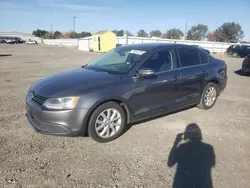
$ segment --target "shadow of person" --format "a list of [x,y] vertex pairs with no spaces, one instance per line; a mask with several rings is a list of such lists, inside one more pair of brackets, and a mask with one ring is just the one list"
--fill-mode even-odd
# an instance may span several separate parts
[[[215,166],[215,156],[213,147],[210,145],[202,142],[202,134],[200,129],[197,124],[194,123],[187,125],[185,132],[177,135],[175,141],[168,158],[168,166],[173,167],[176,163],[177,166],[173,184],[173,188],[213,188],[212,180],[211,175],[211,168]],[[181,141],[185,141],[185,143],[180,144]]]

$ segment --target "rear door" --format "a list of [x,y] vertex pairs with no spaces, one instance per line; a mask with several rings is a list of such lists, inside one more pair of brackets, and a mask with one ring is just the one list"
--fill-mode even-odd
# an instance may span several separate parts
[[[198,103],[200,99],[202,89],[204,86],[205,82],[205,78],[207,74],[207,70],[205,69],[206,63],[202,63],[200,53],[204,53],[199,51],[199,49],[188,47],[178,47],[177,49],[181,66],[180,70],[181,72],[181,96],[179,100],[181,106],[189,105]],[[208,58],[207,61],[208,63]]]

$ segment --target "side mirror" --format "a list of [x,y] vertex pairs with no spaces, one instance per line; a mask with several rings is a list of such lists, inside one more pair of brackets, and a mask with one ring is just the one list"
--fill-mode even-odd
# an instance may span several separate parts
[[154,70],[149,68],[142,68],[144,69],[140,69],[138,72],[138,76],[141,77],[149,77],[154,75]]

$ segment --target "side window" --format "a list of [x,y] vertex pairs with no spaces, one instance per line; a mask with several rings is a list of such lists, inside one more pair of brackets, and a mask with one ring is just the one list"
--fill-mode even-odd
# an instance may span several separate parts
[[173,49],[165,49],[167,50],[158,51],[160,52],[155,52],[149,59],[145,61],[141,67],[142,68],[148,68],[153,69],[155,73],[167,71],[172,70],[177,68],[177,59],[175,54],[175,50]]
[[209,63],[209,55],[206,53],[202,51],[199,51],[200,56],[202,64],[206,64]]
[[200,64],[200,59],[199,54],[197,49],[189,48],[178,48],[179,55],[181,63],[181,67],[188,67],[198,65]]

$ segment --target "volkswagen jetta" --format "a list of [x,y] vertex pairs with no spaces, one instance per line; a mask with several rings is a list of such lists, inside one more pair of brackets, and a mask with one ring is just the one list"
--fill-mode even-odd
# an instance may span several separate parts
[[79,68],[56,74],[41,80],[32,85],[28,92],[26,100],[27,112],[27,118],[36,131],[47,134],[60,135],[88,135],[95,140],[99,142],[107,142],[115,139],[123,133],[127,125],[143,119],[149,118],[195,105],[204,109],[209,109],[213,107],[216,102],[217,98],[226,86],[227,80],[227,67],[224,61],[217,59],[200,49],[192,46],[177,44],[157,44],[142,44],[122,46],[114,49],[100,56],[92,62]]

